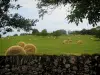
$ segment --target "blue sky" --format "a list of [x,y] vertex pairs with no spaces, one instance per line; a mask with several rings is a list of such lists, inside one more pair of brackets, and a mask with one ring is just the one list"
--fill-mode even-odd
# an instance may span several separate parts
[[80,30],[84,28],[88,29],[92,28],[92,26],[88,24],[87,20],[84,20],[84,22],[79,24],[77,27],[75,23],[69,23],[69,25],[67,19],[64,18],[66,18],[66,14],[70,14],[67,12],[69,8],[70,11],[70,7],[68,4],[66,7],[62,6],[57,8],[50,14],[50,13],[45,15],[42,21],[41,17],[40,19],[39,17],[38,10],[40,9],[36,8],[37,6],[36,7],[37,2],[34,0],[18,0],[18,2],[14,4],[20,4],[22,7],[18,10],[10,10],[11,13],[18,13],[26,18],[35,19],[39,19],[39,21],[35,27],[32,27],[38,29],[40,31],[44,29],[47,29],[48,32],[51,32],[55,30],[61,29],[65,29],[66,31],[71,30]]

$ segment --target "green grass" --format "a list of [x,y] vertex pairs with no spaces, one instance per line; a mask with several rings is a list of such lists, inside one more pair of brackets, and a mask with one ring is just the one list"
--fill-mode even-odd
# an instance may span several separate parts
[[[96,38],[92,36],[88,35],[84,35],[76,36],[72,35],[68,36],[60,36],[59,38],[55,39],[53,38],[55,37],[50,37],[49,39],[47,35],[47,37],[33,36],[29,35],[27,36],[23,36],[9,37],[9,40],[8,37],[4,38],[1,38],[0,41],[0,55],[4,55],[6,50],[11,46],[16,45],[17,45],[18,42],[23,41],[26,43],[34,43],[32,44],[36,45],[37,49],[37,53],[35,54],[51,54],[49,55],[54,54],[58,55],[63,54],[82,54],[86,53],[91,54],[96,53],[100,53],[100,41],[96,41]],[[72,41],[72,43],[70,44],[62,44],[63,40],[65,40],[69,37],[71,37]],[[82,40],[83,42],[84,43],[80,45],[76,44],[77,40]],[[92,38],[93,38],[93,40],[89,39]],[[29,40],[30,39],[32,40]]]

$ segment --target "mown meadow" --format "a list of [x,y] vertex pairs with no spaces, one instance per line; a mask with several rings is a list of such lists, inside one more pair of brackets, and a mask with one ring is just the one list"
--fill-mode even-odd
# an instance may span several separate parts
[[[39,53],[39,55],[43,54],[52,55],[60,55],[65,54],[63,55],[68,54],[73,54],[77,55],[84,54],[84,53],[89,54],[100,53],[100,41],[98,41],[98,39],[93,36],[87,35],[71,35],[61,36],[57,38],[56,38],[52,36],[48,36],[44,37],[40,36],[27,35],[25,36],[14,36],[10,37],[0,38],[0,55],[5,55],[6,50],[10,47],[14,45],[17,45],[18,43],[18,42],[22,41],[26,43],[31,43],[35,45],[37,49],[36,54],[38,55]],[[68,40],[66,39],[71,38],[72,42],[68,44],[63,44],[63,40]],[[79,40],[81,40],[84,42],[81,44],[77,44],[78,39]]]

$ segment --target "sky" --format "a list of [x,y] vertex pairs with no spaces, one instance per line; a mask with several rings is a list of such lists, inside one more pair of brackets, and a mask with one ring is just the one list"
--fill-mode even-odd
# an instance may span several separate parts
[[76,30],[80,30],[84,28],[87,29],[94,28],[92,26],[88,24],[87,20],[84,20],[82,24],[81,22],[77,27],[75,23],[68,23],[68,21],[69,20],[65,19],[67,15],[65,15],[70,13],[67,12],[69,8],[70,11],[70,5],[65,6],[67,7],[62,6],[57,8],[51,13],[44,15],[43,19],[39,18],[38,10],[40,9],[38,9],[36,3],[37,5],[37,1],[35,0],[18,0],[18,2],[13,4],[20,4],[22,7],[17,10],[10,10],[10,13],[18,13],[24,17],[26,18],[35,19],[39,19],[39,22],[35,25],[37,26],[32,27],[38,29],[40,31],[44,30],[42,29],[47,29],[48,32],[50,32],[60,29],[65,29],[67,31],[72,30],[70,31]]

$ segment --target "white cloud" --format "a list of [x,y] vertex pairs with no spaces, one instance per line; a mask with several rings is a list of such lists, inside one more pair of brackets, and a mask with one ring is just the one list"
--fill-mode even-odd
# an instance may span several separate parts
[[[85,28],[90,29],[88,28],[92,28],[92,26],[88,25],[87,20],[84,20],[84,22],[79,24],[79,26],[76,26],[75,23],[70,23],[69,25],[67,19],[65,19],[67,13],[68,16],[69,12],[66,11],[71,10],[70,7],[70,5],[68,5],[65,7],[63,6],[59,7],[53,11],[51,15],[45,14],[47,15],[45,15],[43,20],[40,19],[39,24],[38,22],[36,27],[32,27],[35,28],[36,28],[40,30],[41,31],[43,29],[48,29],[46,30],[51,31],[59,29],[74,30],[79,30]],[[35,19],[38,18],[38,9],[36,7],[36,3],[38,3],[34,0],[20,0],[16,3],[18,3],[22,6],[24,6],[17,11],[13,10],[15,11],[11,11],[13,12],[17,12],[23,16],[27,18],[29,18],[34,19],[35,17]]]

